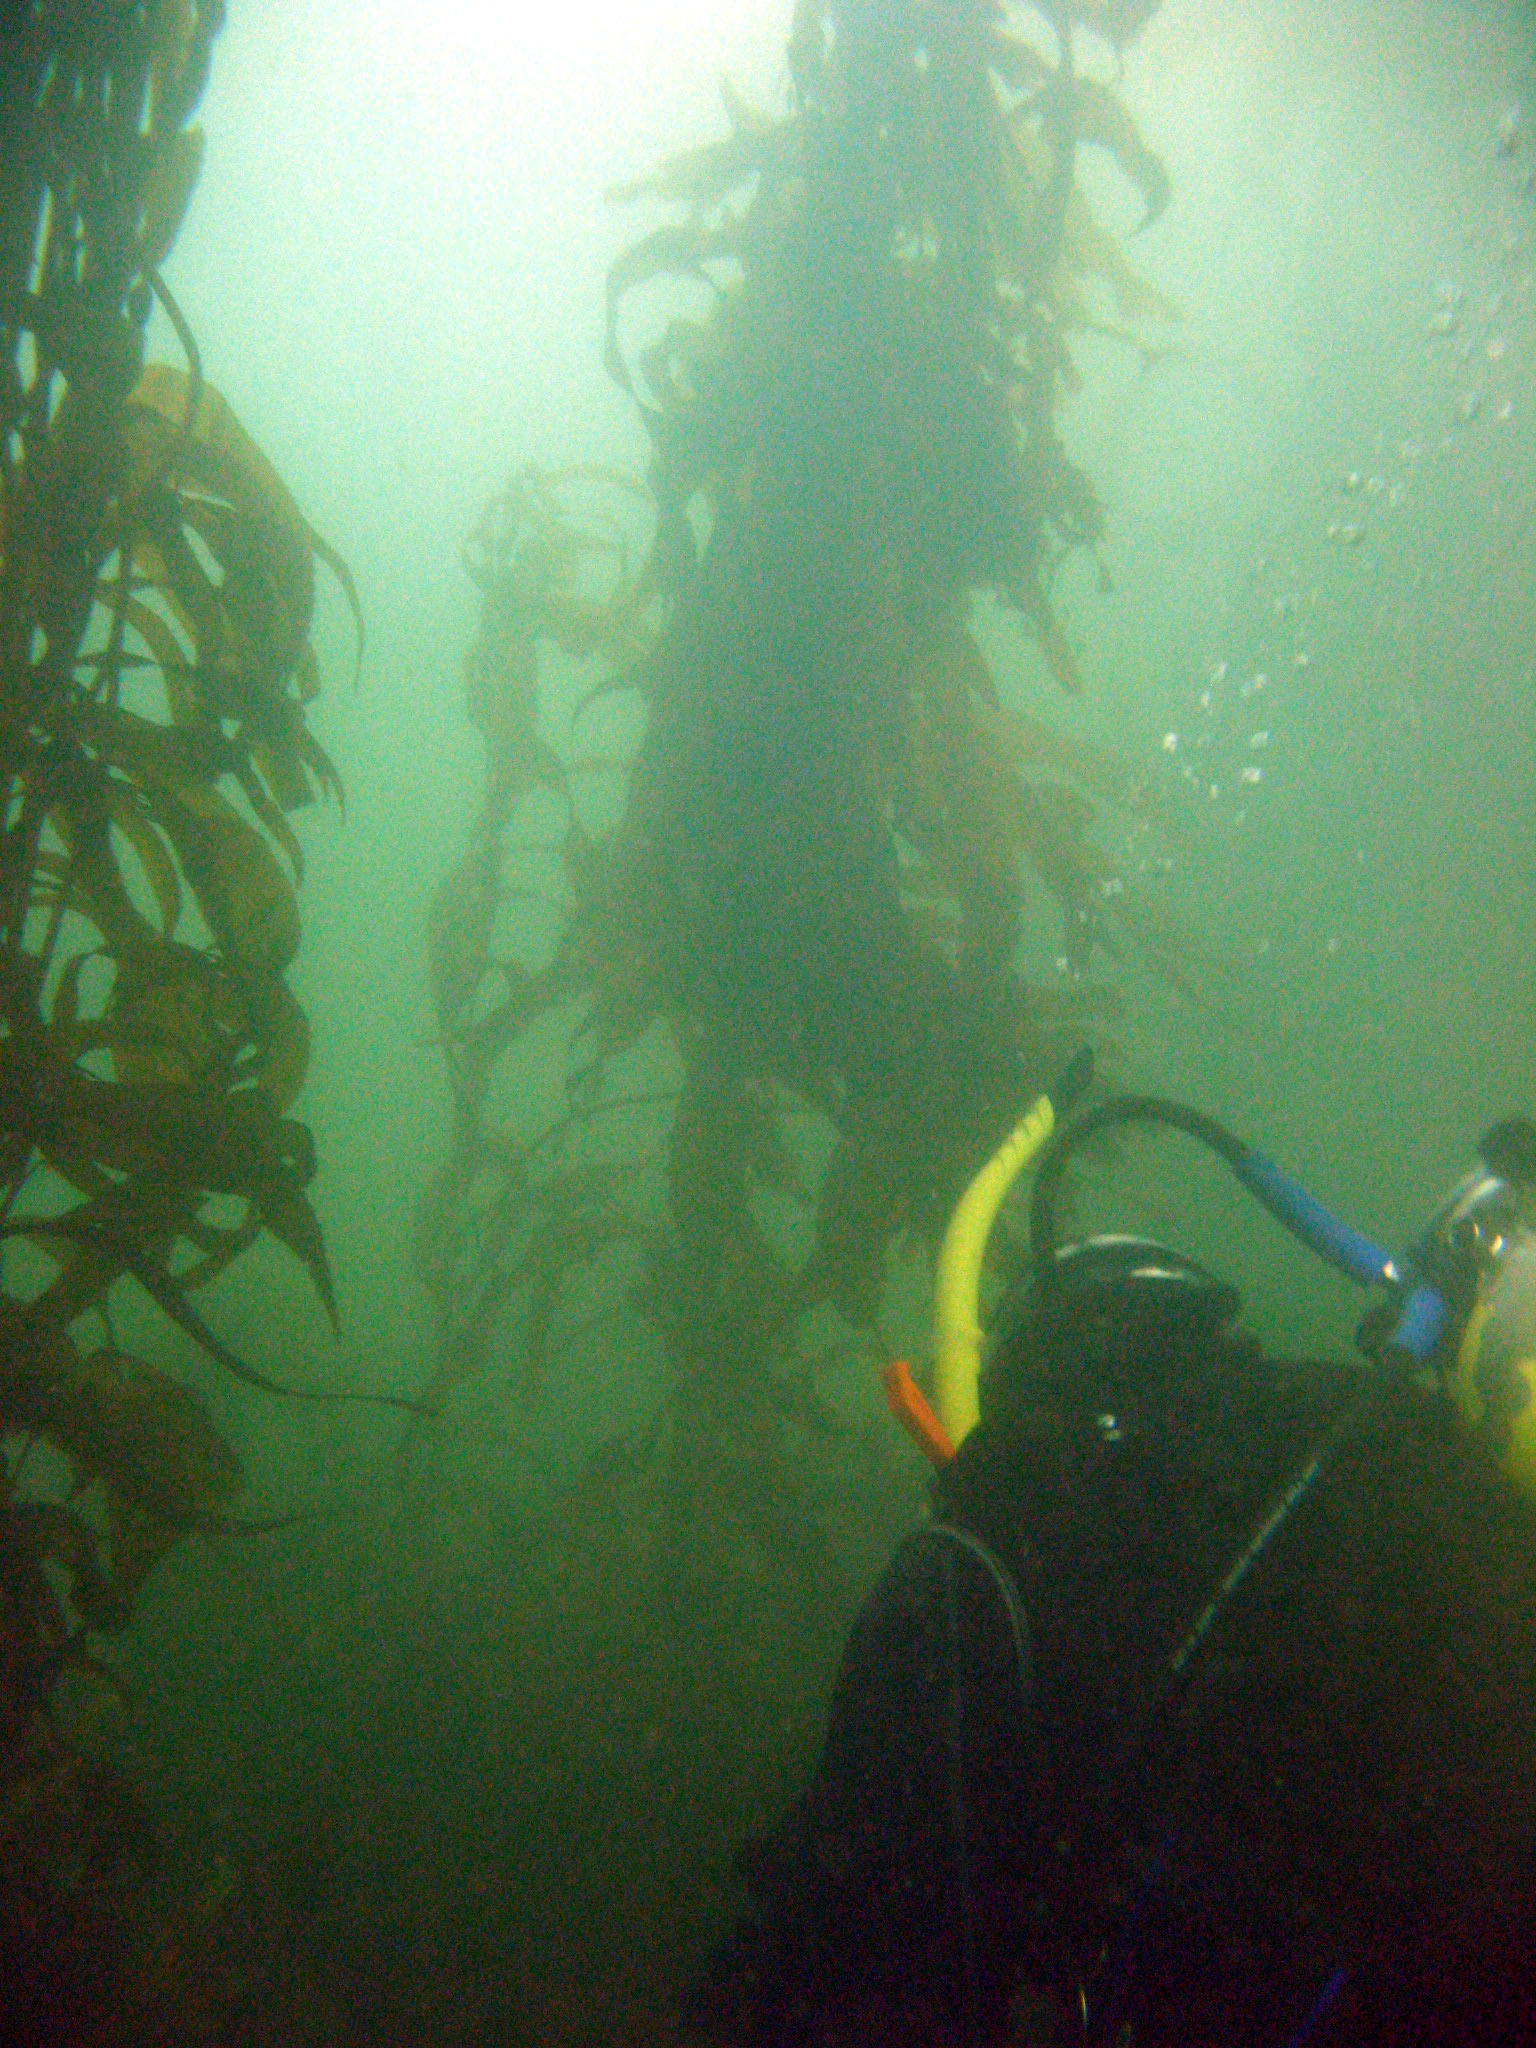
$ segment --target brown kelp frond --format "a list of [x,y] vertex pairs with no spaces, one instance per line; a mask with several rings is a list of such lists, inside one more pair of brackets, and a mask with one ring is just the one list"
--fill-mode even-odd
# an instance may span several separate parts
[[[645,656],[660,631],[668,607],[651,580],[649,559],[636,566],[637,536],[654,524],[649,496],[636,480],[602,467],[583,466],[556,473],[525,469],[487,510],[465,546],[466,567],[483,592],[481,628],[465,662],[466,709],[485,739],[491,770],[487,798],[463,860],[438,888],[430,914],[427,957],[439,1039],[453,1075],[465,1161],[499,1140],[482,1132],[481,1104],[494,1066],[542,1016],[585,996],[585,1028],[606,1053],[628,1028],[619,1018],[637,1005],[624,992],[647,945],[633,943],[600,979],[589,970],[594,955],[605,950],[592,931],[639,912],[616,902],[608,851],[581,823],[572,786],[595,762],[605,773],[628,768],[633,750],[593,751],[590,735],[599,699],[618,688],[644,689]],[[554,844],[560,877],[545,900],[556,931],[552,957],[537,966],[493,941],[517,892],[508,872],[518,853],[549,846],[549,819],[526,808],[541,795],[556,800],[564,815]],[[634,1030],[643,1030],[651,1011],[642,996]]]
[[[1097,147],[1109,154],[1126,178],[1136,186],[1145,207],[1138,229],[1146,229],[1162,215],[1170,199],[1170,182],[1163,161],[1146,143],[1117,93],[1100,81],[1079,75],[1074,83],[1074,119],[1079,146]],[[1079,256],[1068,238],[1067,262],[1076,268]],[[1169,302],[1152,292],[1153,302],[1166,308]],[[1170,309],[1151,317],[1176,318],[1177,314]]]
[[1081,22],[1108,41],[1118,54],[1128,45],[1157,10],[1159,0],[1075,0],[1064,12],[1069,20]]
[[1079,193],[1069,200],[1063,231],[1072,254],[1072,284],[1064,285],[1056,297],[1056,307],[1067,327],[1087,332],[1104,333],[1148,354],[1155,348],[1136,327],[1113,328],[1095,318],[1084,295],[1075,288],[1079,280],[1096,279],[1108,288],[1121,321],[1170,325],[1183,317],[1178,304],[1156,289],[1127,258],[1122,242],[1096,218]]
[[496,799],[504,809],[530,787],[563,790],[568,767],[540,729],[540,660],[551,652],[599,665],[598,691],[635,668],[658,627],[655,590],[631,567],[637,529],[649,522],[651,500],[638,480],[600,466],[577,466],[555,473],[526,468],[487,509],[465,546],[464,565],[483,593],[480,631],[465,663],[466,710],[486,739],[496,765]]
[[[791,50],[798,104],[785,118],[747,117],[734,101],[732,141],[664,164],[652,179],[622,189],[686,206],[686,218],[648,233],[612,267],[608,287],[608,359],[616,377],[636,388],[619,337],[620,308],[631,291],[666,278],[710,282],[714,310],[702,319],[674,319],[649,347],[636,349],[647,401],[659,408],[655,479],[663,534],[681,536],[681,508],[701,492],[715,518],[724,500],[759,491],[764,424],[813,366],[847,405],[863,350],[872,391],[894,371],[893,350],[926,390],[904,427],[922,466],[900,460],[889,408],[869,452],[872,468],[945,527],[971,534],[972,571],[1014,603],[1037,636],[1051,674],[1070,692],[1081,687],[1075,660],[1050,610],[1049,581],[1058,548],[1095,543],[1103,525],[1091,484],[1059,446],[1052,411],[1076,377],[1068,346],[1073,331],[1114,332],[1151,354],[1146,326],[1178,319],[1177,309],[1135,272],[1119,239],[1099,222],[1073,176],[1079,147],[1106,150],[1141,192],[1147,220],[1166,205],[1167,173],[1110,87],[1074,74],[1068,49],[1039,13],[968,1],[947,10],[899,9],[878,17],[817,0],[801,0]],[[1108,287],[1120,326],[1108,323],[1083,294],[1093,278]],[[804,310],[817,300],[840,328],[816,340]],[[943,395],[945,411],[927,430],[919,407]],[[889,386],[892,407],[911,407],[912,391]],[[856,211],[841,194],[856,178],[864,188]],[[918,436],[941,435],[943,466]]]
[[443,1316],[443,1340],[438,1371],[422,1395],[421,1410],[436,1412],[461,1382],[482,1368],[487,1341],[499,1330],[521,1389],[536,1387],[548,1368],[557,1325],[571,1282],[614,1246],[637,1240],[641,1231],[628,1196],[634,1172],[630,1165],[578,1160],[552,1172],[532,1172],[529,1149],[513,1150],[488,1145],[474,1163],[471,1201],[453,1200],[468,1160],[457,1158],[425,1204],[418,1228],[417,1265]]
[[[276,748],[277,801],[291,810],[319,793],[340,795],[340,780],[302,727],[302,705],[313,699],[319,685],[308,635],[314,600],[314,563],[318,558],[336,576],[353,618],[360,662],[364,637],[359,598],[348,566],[306,520],[269,462],[243,429],[222,396],[198,376],[152,363],[144,368],[124,411],[124,437],[130,459],[118,543],[140,574],[135,593],[150,611],[164,611],[180,642],[192,638],[193,662],[179,664],[176,709],[185,716],[188,674],[203,697],[203,711],[249,728],[244,737]],[[301,708],[283,720],[268,699]]]
[[[112,1302],[126,1284],[240,1378],[272,1387],[210,1328],[191,1298],[269,1232],[295,1255],[334,1322],[332,1275],[307,1190],[315,1168],[309,1132],[289,1115],[308,1064],[308,1025],[284,978],[299,944],[297,809],[341,788],[305,717],[319,680],[309,639],[316,559],[332,568],[357,618],[352,580],[204,376],[189,329],[159,275],[195,186],[203,140],[184,124],[201,91],[223,7],[211,0],[151,0],[143,6],[34,0],[8,29],[0,117],[0,200],[10,270],[0,284],[0,986],[0,1764],[7,1918],[94,1912],[106,1893],[84,1864],[50,1897],[48,1857],[68,1865],[77,1847],[17,1839],[16,1815],[68,1807],[52,1795],[82,1772],[59,1701],[67,1673],[96,1683],[99,1633],[124,1626],[148,1571],[183,1533],[227,1526],[241,1470],[196,1396],[160,1366],[117,1345]],[[158,298],[186,352],[185,370],[143,365],[143,327]],[[85,1844],[86,1861],[112,1849],[109,1829]]]
[[1097,800],[1134,813],[1145,809],[1149,801],[1146,779],[1135,774],[1111,749],[1065,735],[1049,722],[1009,706],[981,701],[975,707],[976,720],[985,738],[1023,771],[1051,773],[1074,782]]
[[[466,660],[466,708],[487,743],[488,793],[463,860],[442,882],[431,907],[427,954],[439,1043],[447,1060],[456,1106],[453,1149],[422,1208],[416,1263],[439,1314],[443,1356],[426,1400],[438,1406],[481,1364],[494,1332],[514,1331],[525,1384],[540,1376],[569,1276],[638,1228],[623,1195],[628,1173],[583,1152],[586,1136],[605,1108],[579,1082],[656,1014],[650,932],[605,840],[585,827],[573,791],[594,758],[590,734],[608,692],[644,688],[645,660],[669,611],[640,543],[654,524],[649,496],[636,480],[602,467],[580,466],[556,473],[525,469],[487,510],[466,544],[465,565],[483,593],[480,632]],[[498,1073],[548,1055],[550,1031],[564,1034],[565,1107],[541,1135],[529,1135],[488,1100]],[[507,912],[514,903],[540,906],[547,929],[535,960]],[[555,875],[543,893],[511,879],[521,855],[553,859]],[[628,767],[633,749],[600,753],[605,772]]]

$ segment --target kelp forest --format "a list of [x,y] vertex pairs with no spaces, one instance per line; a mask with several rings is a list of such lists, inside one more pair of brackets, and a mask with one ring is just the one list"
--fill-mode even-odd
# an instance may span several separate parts
[[[615,1428],[534,1485],[513,1516],[520,1584],[501,1653],[548,1706],[551,1647],[578,1597],[607,1658],[576,1694],[618,1685],[650,1880],[615,1900],[584,1864],[567,1910],[652,2011],[716,1913],[730,1841],[787,1794],[817,1732],[750,1695],[750,1613],[771,1608],[780,1662],[823,1672],[864,1569],[918,1510],[918,1467],[884,1413],[878,1368],[898,1350],[922,1366],[934,1254],[957,1192],[1065,1057],[1111,1034],[1132,972],[1199,995],[1208,963],[1116,847],[1153,802],[1143,781],[1052,715],[1093,678],[1053,599],[1062,563],[1097,558],[1105,516],[1061,425],[1087,337],[1150,361],[1176,341],[1180,311],[1136,262],[1136,234],[1170,205],[1169,177],[1117,91],[1119,57],[1153,9],[1103,0],[798,0],[779,106],[724,91],[718,135],[609,196],[633,233],[607,275],[605,367],[644,427],[649,462],[630,475],[573,447],[568,467],[523,466],[467,526],[464,709],[484,749],[478,811],[445,820],[426,944],[431,1038],[452,1109],[413,1245],[436,1340],[372,1477],[388,1542],[437,1513],[461,1459],[491,1443],[516,1467],[527,1407],[559,1388],[634,1376]],[[288,977],[301,938],[299,809],[341,799],[341,778],[314,734],[316,566],[337,581],[363,638],[345,531],[322,539],[227,405],[161,270],[193,202],[204,145],[194,120],[224,15],[223,0],[29,0],[0,71],[4,420],[0,478],[4,1195],[0,1304],[0,1820],[6,2008],[55,2014],[68,2041],[671,2038],[535,1992],[537,1958],[481,1993],[484,2034],[419,1982],[347,2033],[301,1895],[259,1912],[239,1879],[168,1871],[132,1774],[105,1735],[124,1693],[112,1645],[171,1549],[197,1537],[260,1570],[274,1532],[301,1558],[316,1532],[252,1508],[238,1457],[183,1362],[274,1402],[294,1389],[221,1334],[201,1292],[269,1236],[336,1317],[337,1291],[309,1192],[317,1158],[298,1104],[311,1044]],[[432,1906],[443,1943],[491,1909],[471,1897]],[[851,1564],[835,1522],[850,1487],[869,1526]],[[179,339],[174,363],[145,360],[152,309]],[[715,1789],[677,1790],[705,1749]]]
[[[726,1885],[726,1844],[783,1803],[816,1728],[802,1667],[837,1641],[859,1581],[918,1510],[921,1482],[884,1409],[878,1368],[897,1350],[923,1356],[934,1254],[955,1196],[1064,1057],[1115,1019],[1125,962],[1196,994],[1205,968],[1192,941],[1111,851],[1111,827],[1153,829],[1147,793],[1115,756],[1056,729],[1051,705],[1088,687],[1051,597],[1064,558],[1095,555],[1104,522],[1092,480],[1065,449],[1058,420],[1088,334],[1152,360],[1180,319],[1088,197],[1079,167],[1097,157],[1141,226],[1169,204],[1168,177],[1107,78],[1075,67],[1073,22],[1095,29],[1101,55],[1137,25],[1130,10],[802,3],[794,15],[786,109],[766,112],[725,87],[721,136],[609,195],[648,217],[607,275],[605,366],[643,419],[651,456],[643,477],[588,461],[520,469],[481,514],[464,552],[481,603],[464,696],[484,745],[484,795],[465,848],[432,902],[429,980],[453,1107],[451,1138],[418,1217],[417,1258],[438,1334],[427,1405],[401,1446],[407,1498],[445,1500],[465,1445],[520,1434],[530,1407],[630,1369],[650,1392],[539,1489],[519,1567],[544,1629],[560,1629],[576,1599],[602,1611],[571,1718],[612,1717],[630,1754],[630,1856],[659,1865],[629,1884],[653,1948],[618,1970],[652,2003]],[[612,1909],[566,1943],[599,1972],[634,1944]],[[988,618],[1015,621],[1016,660],[1004,672],[983,650]],[[1026,977],[1020,943],[1031,923],[1058,963],[1047,981]]]
[[[643,1425],[601,1446],[587,1480],[642,1502],[644,1570],[675,1584],[708,1527],[758,1518],[741,1536],[815,1575],[816,1541],[796,1449],[840,1424],[821,1377],[860,1359],[869,1383],[927,1289],[940,1233],[957,1193],[1054,1067],[1115,1005],[1115,962],[1131,951],[1174,978],[1194,974],[1174,931],[1095,837],[1096,811],[1136,808],[1142,795],[1114,759],[1053,732],[1048,695],[1084,687],[1050,597],[1058,563],[1102,536],[1094,483],[1063,449],[1056,413],[1074,383],[1073,340],[1091,330],[1150,353],[1178,316],[1091,207],[1076,176],[1080,156],[1110,159],[1149,222],[1168,204],[1167,176],[1108,83],[1075,72],[1068,14],[994,6],[809,5],[794,15],[789,112],[772,116],[725,92],[725,135],[612,196],[662,214],[614,263],[607,285],[607,368],[641,411],[653,452],[644,480],[587,467],[522,471],[485,511],[465,554],[482,602],[465,694],[486,749],[485,797],[465,854],[436,897],[429,940],[432,990],[455,1103],[452,1144],[422,1213],[419,1256],[442,1338],[432,1398],[453,1413],[494,1360],[498,1400],[580,1363],[622,1320],[664,1361],[665,1400]],[[1047,896],[1068,971],[1033,987],[1018,969],[1029,876]],[[1037,653],[1026,674],[995,674],[973,623],[987,604],[1019,616]],[[1110,32],[1109,9],[1070,10]]]

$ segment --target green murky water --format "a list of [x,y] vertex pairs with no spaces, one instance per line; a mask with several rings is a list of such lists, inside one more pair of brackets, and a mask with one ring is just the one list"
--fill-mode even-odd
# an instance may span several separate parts
[[[1107,582],[1069,562],[1057,604],[1089,683],[1080,706],[1044,708],[1144,776],[1159,826],[1120,850],[1233,965],[1231,999],[1200,1010],[1128,971],[1119,1071],[1139,1085],[1197,1100],[1293,1166],[1322,1197],[1395,1243],[1412,1231],[1493,1115],[1536,1104],[1536,635],[1536,61],[1529,9],[1438,0],[1170,0],[1127,56],[1123,92],[1173,176],[1173,204],[1132,253],[1186,317],[1160,361],[1090,341],[1063,431],[1105,499]],[[735,1840],[776,1813],[812,1757],[843,1627],[921,1491],[869,1384],[835,1390],[855,1428],[805,1452],[822,1538],[809,1562],[712,1523],[664,1602],[641,1596],[644,1519],[621,1492],[563,1507],[553,1541],[531,1532],[618,1408],[643,1409],[649,1364],[619,1336],[596,1368],[509,1410],[504,1441],[441,1432],[399,1491],[389,1429],[358,1414],[274,1411],[187,1361],[252,1471],[256,1512],[305,1511],[296,1526],[247,1544],[188,1545],[154,1581],[126,1654],[138,1704],[124,1738],[187,1855],[242,1891],[261,1963],[252,2011],[288,2014],[293,2038],[632,2040],[711,1927]],[[644,436],[601,364],[603,274],[630,230],[603,190],[718,128],[716,73],[771,106],[782,92],[786,6],[672,4],[501,19],[494,8],[236,0],[204,105],[208,166],[169,273],[213,377],[356,574],[370,631],[363,685],[349,694],[343,608],[321,622],[330,683],[315,722],[348,781],[347,819],[309,818],[299,991],[315,1030],[305,1114],[323,1160],[317,1192],[345,1318],[341,1354],[277,1259],[231,1278],[209,1310],[259,1358],[409,1392],[428,1375],[433,1338],[410,1253],[416,1203],[443,1144],[450,1104],[432,1042],[423,935],[430,895],[463,847],[479,784],[459,676],[476,609],[458,552],[484,501],[523,460],[641,462]],[[1105,1195],[1106,1214],[1177,1238],[1238,1281],[1267,1342],[1344,1347],[1356,1304],[1198,1166],[1160,1159]],[[1059,926],[1043,904],[1027,944],[1042,979],[1055,973]],[[990,638],[1006,662],[1018,628],[998,618]]]

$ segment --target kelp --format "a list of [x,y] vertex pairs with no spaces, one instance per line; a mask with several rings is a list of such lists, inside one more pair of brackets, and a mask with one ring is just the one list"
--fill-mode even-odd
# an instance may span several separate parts
[[[111,1852],[105,1807],[74,1848],[26,1842],[25,1814],[76,1810],[60,1785],[98,1783],[73,1744],[71,1713],[107,1675],[100,1638],[123,1626],[152,1567],[188,1530],[228,1528],[241,1468],[196,1394],[164,1367],[119,1343],[112,1305],[124,1284],[143,1293],[214,1356],[260,1382],[208,1327],[189,1298],[269,1231],[298,1258],[334,1321],[332,1276],[306,1189],[315,1168],[309,1132],[289,1114],[308,1064],[308,1026],[284,979],[300,938],[293,811],[341,788],[304,715],[319,685],[309,634],[317,559],[336,571],[355,614],[352,582],[203,373],[190,332],[157,272],[178,231],[202,161],[202,136],[189,126],[224,10],[217,0],[151,0],[144,6],[34,0],[15,13],[0,82],[0,1100],[0,1814],[9,1892],[18,1912],[67,1916],[69,1902],[49,1897],[49,1856],[73,1866]],[[144,365],[144,328],[157,299],[182,342],[185,366]]]
[[[1100,1007],[1093,975],[1111,947],[1142,949],[1158,971],[1180,972],[1179,947],[1094,840],[1095,805],[1135,806],[1136,785],[1108,754],[1064,740],[1029,702],[1046,678],[1075,695],[1083,677],[1051,597],[1058,562],[1102,538],[1099,498],[1058,432],[1076,333],[1113,328],[1147,349],[1177,310],[1141,277],[1076,180],[1079,152],[1107,154],[1154,219],[1168,201],[1167,175],[1110,84],[1078,74],[1068,13],[967,0],[801,0],[790,41],[791,107],[774,118],[725,93],[729,133],[615,194],[668,212],[613,263],[607,284],[606,364],[641,409],[652,443],[647,506],[605,472],[524,473],[484,516],[466,560],[483,596],[467,701],[488,748],[487,796],[464,860],[439,890],[428,935],[439,1029],[457,1105],[452,1149],[422,1211],[422,1264],[443,1328],[441,1388],[560,1336],[561,1296],[610,1237],[635,1246],[643,1277],[630,1298],[661,1336],[677,1384],[671,1440],[724,1419],[773,1466],[786,1387],[804,1388],[805,1333],[828,1312],[865,1334],[877,1327],[891,1258],[930,1259],[956,1191]],[[1079,975],[1066,992],[1031,988],[1018,967],[1030,872],[1056,902]],[[1015,612],[1033,632],[1042,679],[994,674],[972,629],[983,598]],[[576,1234],[556,1222],[563,1189],[621,1156],[631,1173]],[[553,1143],[492,1108],[549,1092],[551,1068],[565,1104]],[[676,1082],[663,1112],[616,1119],[609,1106],[647,1074]],[[537,918],[519,917],[518,876],[536,840],[550,878]],[[1093,7],[1081,18],[1118,45],[1143,11]],[[681,299],[647,340],[632,309],[660,291]],[[587,788],[605,772],[618,791],[604,815]]]

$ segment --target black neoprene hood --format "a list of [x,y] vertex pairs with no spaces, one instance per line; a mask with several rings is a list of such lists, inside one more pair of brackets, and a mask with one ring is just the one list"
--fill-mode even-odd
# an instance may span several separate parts
[[1218,1338],[1234,1320],[1240,1304],[1237,1291],[1188,1257],[1147,1238],[1102,1233],[1056,1249],[1052,1278],[1043,1286],[1033,1272],[1003,1300],[995,1320],[996,1335],[981,1382],[982,1411],[1030,1390],[1096,1397],[1127,1372],[1156,1374],[1158,1364]]

